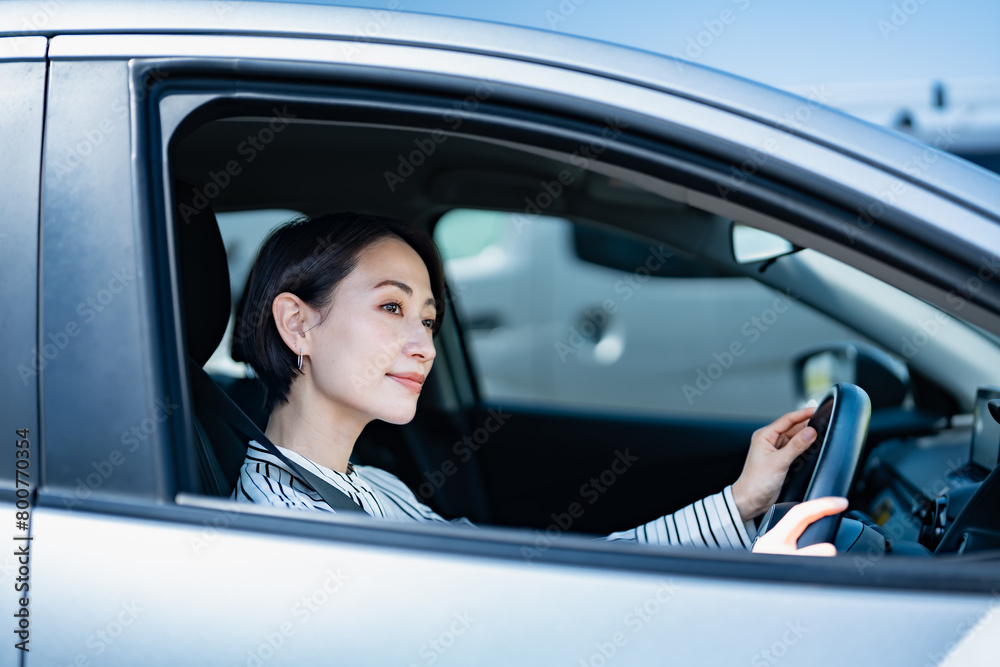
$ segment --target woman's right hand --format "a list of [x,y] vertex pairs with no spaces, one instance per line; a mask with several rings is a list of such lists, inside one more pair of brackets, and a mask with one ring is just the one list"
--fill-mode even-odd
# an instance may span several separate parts
[[833,556],[837,553],[833,544],[829,543],[816,544],[801,548],[796,547],[797,541],[807,526],[821,518],[842,512],[847,509],[848,503],[847,498],[837,497],[823,497],[798,504],[789,510],[786,514],[773,528],[758,539],[753,548],[754,553],[780,554],[810,556]]

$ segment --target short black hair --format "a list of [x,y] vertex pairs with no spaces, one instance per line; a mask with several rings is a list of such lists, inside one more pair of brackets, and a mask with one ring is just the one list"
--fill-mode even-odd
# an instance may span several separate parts
[[433,240],[419,228],[395,219],[350,212],[299,217],[273,230],[263,242],[253,266],[237,317],[232,347],[233,358],[248,362],[266,387],[265,410],[268,414],[277,406],[287,401],[291,384],[298,373],[297,358],[280,337],[272,312],[273,300],[283,292],[293,293],[314,309],[322,311],[330,304],[336,287],[356,267],[359,255],[368,247],[385,238],[397,237],[414,249],[426,265],[436,308],[434,331],[439,329],[445,310],[445,282],[440,258]]

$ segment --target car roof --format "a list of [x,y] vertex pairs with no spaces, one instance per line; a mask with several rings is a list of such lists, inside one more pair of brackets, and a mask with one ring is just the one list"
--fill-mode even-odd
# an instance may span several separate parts
[[[747,117],[784,130],[893,173],[902,180],[918,184],[1000,221],[1000,176],[951,155],[938,153],[932,168],[914,168],[914,161],[928,145],[829,108],[809,104],[812,110],[807,123],[795,122],[795,110],[801,107],[803,98],[768,86],[679,59],[612,44],[547,31],[482,21],[396,11],[258,1],[233,3],[192,0],[136,2],[121,0],[106,0],[62,3],[50,12],[44,3],[15,0],[3,3],[6,11],[0,14],[0,35],[121,34],[240,34],[310,38],[339,38],[371,42],[422,46],[496,56],[556,66],[646,86]],[[815,97],[822,102],[823,90],[817,89]]]

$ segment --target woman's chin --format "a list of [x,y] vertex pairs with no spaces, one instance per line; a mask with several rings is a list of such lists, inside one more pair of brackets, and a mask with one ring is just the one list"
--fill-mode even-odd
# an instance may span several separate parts
[[414,417],[416,409],[415,404],[413,406],[390,410],[385,410],[380,414],[376,415],[376,418],[388,423],[398,425],[408,424]]

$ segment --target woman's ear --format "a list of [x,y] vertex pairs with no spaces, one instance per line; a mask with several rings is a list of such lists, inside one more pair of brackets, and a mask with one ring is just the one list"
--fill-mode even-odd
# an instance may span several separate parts
[[280,336],[285,343],[294,354],[309,355],[309,341],[304,333],[318,324],[318,313],[310,307],[297,296],[289,292],[283,292],[275,297],[272,303],[272,314]]

